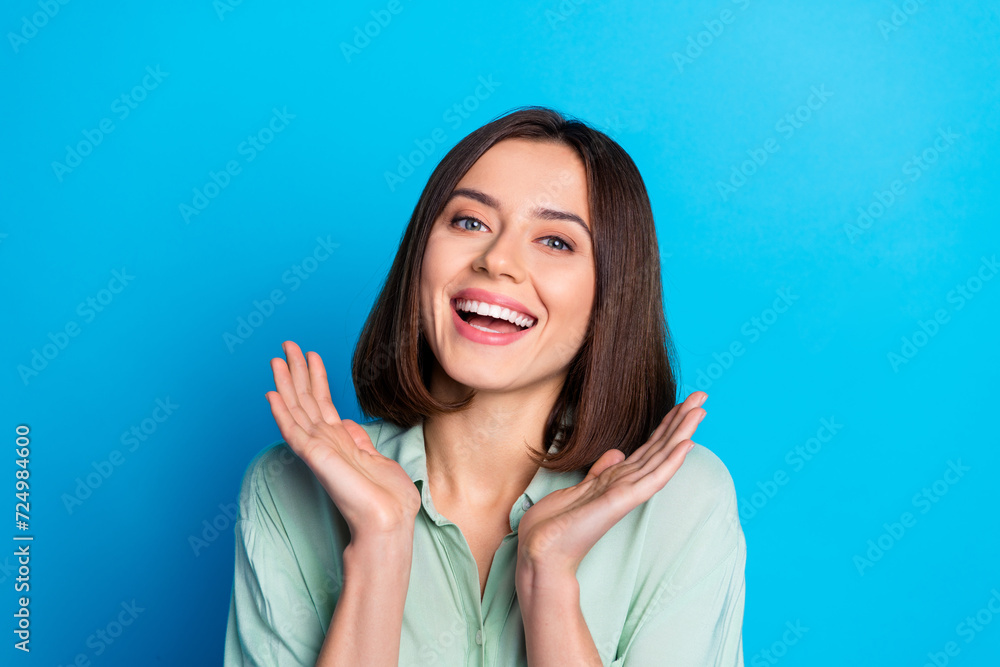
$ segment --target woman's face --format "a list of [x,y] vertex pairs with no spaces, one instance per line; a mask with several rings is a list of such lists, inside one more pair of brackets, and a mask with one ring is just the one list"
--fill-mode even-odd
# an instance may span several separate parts
[[[420,313],[422,330],[442,370],[457,383],[483,390],[512,390],[550,382],[561,387],[570,362],[582,344],[593,305],[596,280],[585,168],[575,150],[563,144],[515,138],[499,141],[480,158],[458,183],[440,216],[434,221],[427,243],[420,280]],[[464,311],[476,305],[469,302],[479,302],[476,316]]]

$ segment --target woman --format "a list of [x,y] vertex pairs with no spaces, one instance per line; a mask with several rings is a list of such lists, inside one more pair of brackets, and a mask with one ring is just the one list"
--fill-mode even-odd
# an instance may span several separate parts
[[363,425],[338,417],[320,356],[285,342],[285,358],[271,360],[277,390],[266,395],[284,441],[260,453],[248,468],[240,495],[235,579],[226,644],[226,665],[674,665],[742,665],[745,544],[730,475],[717,456],[692,441],[707,395],[697,391],[677,406],[674,355],[663,313],[656,233],[644,183],[628,154],[606,135],[548,109],[528,106],[498,118],[460,141],[435,169],[416,206],[387,279],[357,343],[352,371],[360,407],[377,420]]

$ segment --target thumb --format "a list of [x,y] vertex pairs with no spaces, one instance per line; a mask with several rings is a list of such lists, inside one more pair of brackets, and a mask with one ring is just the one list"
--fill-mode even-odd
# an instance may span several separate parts
[[595,478],[608,468],[623,461],[626,457],[622,451],[617,449],[610,449],[603,453],[599,458],[592,466],[583,481],[586,481]]

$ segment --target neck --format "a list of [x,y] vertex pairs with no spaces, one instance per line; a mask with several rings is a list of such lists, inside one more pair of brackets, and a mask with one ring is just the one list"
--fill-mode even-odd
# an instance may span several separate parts
[[[545,424],[565,379],[561,376],[546,383],[514,391],[496,392],[478,391],[468,408],[458,412],[426,418],[423,426],[429,486],[435,502],[441,506],[459,506],[471,509],[508,508],[525,489],[539,468],[528,456],[528,450],[541,453],[548,452],[548,443],[543,442]],[[431,394],[441,400],[457,400],[467,394],[469,388],[452,381],[436,363],[432,373]]]

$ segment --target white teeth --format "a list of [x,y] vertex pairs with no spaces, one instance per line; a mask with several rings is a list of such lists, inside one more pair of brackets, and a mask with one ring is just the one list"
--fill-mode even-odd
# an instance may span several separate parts
[[[505,320],[514,323],[519,326],[527,328],[534,324],[535,320],[527,316],[512,310],[493,304],[465,299],[458,299],[456,302],[456,309],[460,311],[469,312]],[[493,333],[497,332],[479,327],[475,327]]]

